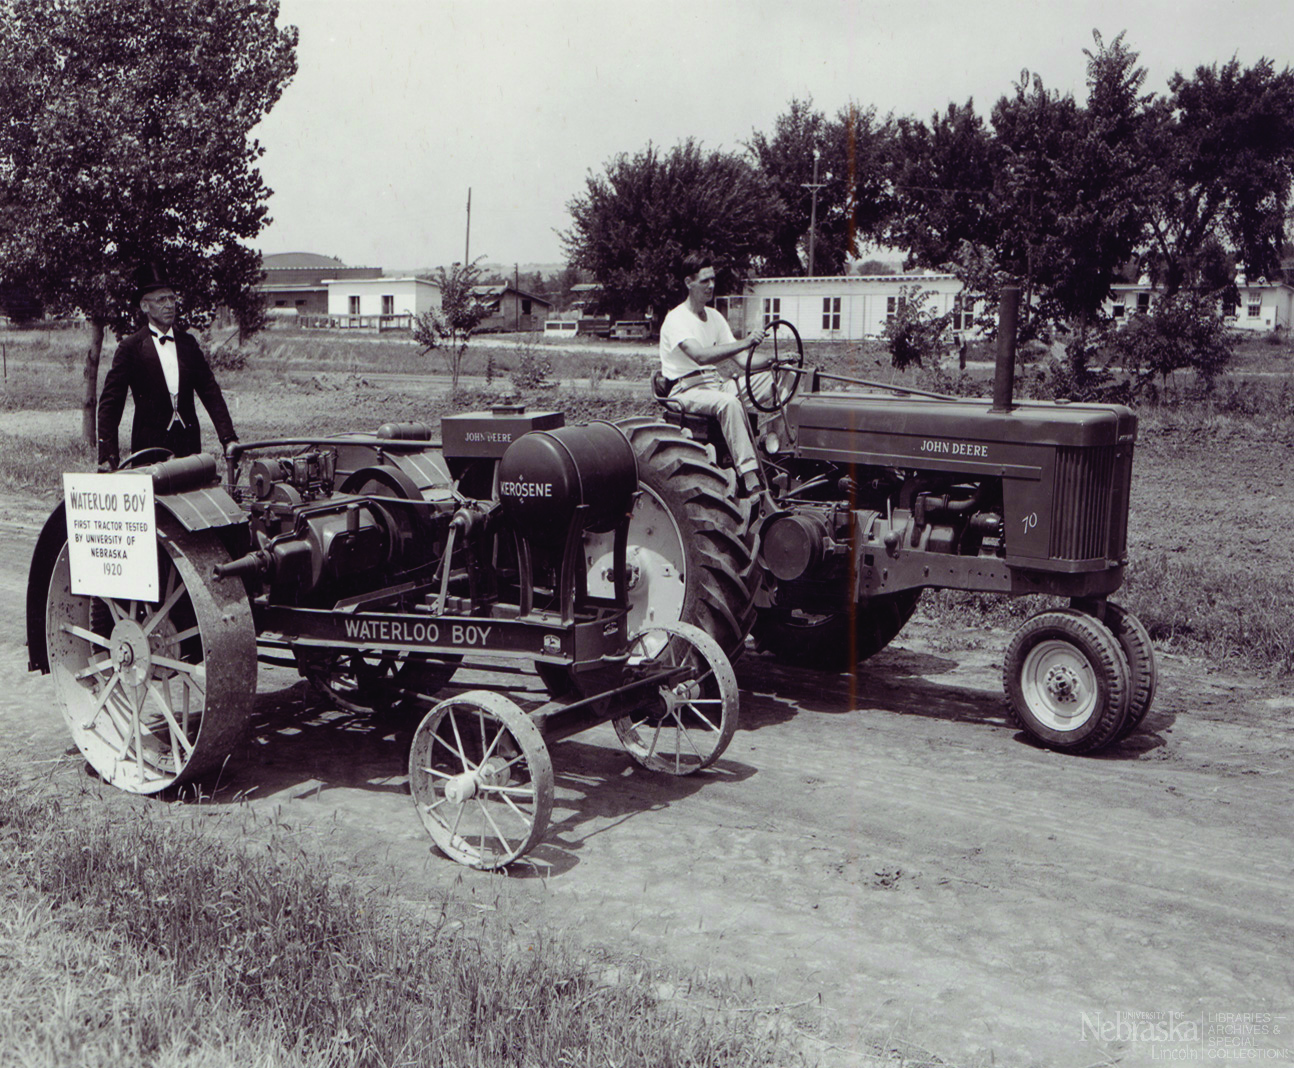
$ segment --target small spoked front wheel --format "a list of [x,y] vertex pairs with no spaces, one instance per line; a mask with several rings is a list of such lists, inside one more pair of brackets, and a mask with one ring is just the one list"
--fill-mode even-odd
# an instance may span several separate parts
[[1129,713],[1131,685],[1128,661],[1113,633],[1098,618],[1066,610],[1043,612],[1026,621],[1008,645],[1004,665],[1004,680],[1013,716],[1026,733],[1049,748],[1072,753],[1087,753],[1103,747],[1118,738]]
[[548,824],[555,792],[551,759],[539,730],[520,707],[502,695],[477,689],[438,703],[424,718],[415,732],[409,760],[410,788],[419,816],[438,848],[453,860],[478,869],[498,869],[528,852],[542,837]]
[[713,765],[730,742],[737,726],[739,704],[737,682],[730,663],[714,639],[697,627],[683,622],[650,626],[637,633],[630,642],[626,679],[659,677],[647,696],[632,712],[612,719],[614,729],[627,752],[635,761],[650,770],[675,775],[687,775]]

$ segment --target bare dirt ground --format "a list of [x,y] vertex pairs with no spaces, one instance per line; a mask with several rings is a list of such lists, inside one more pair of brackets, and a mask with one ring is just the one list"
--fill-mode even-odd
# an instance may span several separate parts
[[[711,772],[676,781],[633,765],[605,727],[554,747],[558,795],[546,841],[507,877],[470,872],[435,854],[412,809],[403,772],[414,721],[338,714],[288,671],[264,670],[251,738],[234,754],[211,798],[199,805],[170,803],[185,815],[246,836],[288,836],[419,903],[453,895],[465,923],[483,911],[501,911],[524,942],[552,931],[686,973],[748,984],[758,1004],[781,1007],[817,1036],[825,1063],[858,1066],[880,1050],[915,1042],[949,1063],[1075,1067],[1184,1060],[1294,1063],[1294,943],[1291,920],[1294,699],[1287,679],[1261,678],[1160,652],[1160,692],[1142,732],[1099,757],[1071,758],[1035,748],[1006,719],[999,671],[1006,632],[946,634],[916,623],[853,676],[823,677],[750,654],[738,663],[743,720],[731,746]],[[111,806],[153,805],[97,785],[70,749],[48,679],[27,673],[21,614],[28,558],[49,502],[11,494],[0,499],[0,596],[13,608],[0,619],[0,718],[12,756],[70,791],[92,790]],[[1200,487],[1205,478],[1164,474],[1163,458],[1194,448],[1169,437],[1147,447],[1134,492],[1134,532],[1172,522],[1183,552],[1234,528],[1235,510]],[[1253,488],[1241,511],[1293,511],[1281,466],[1289,447],[1275,443],[1250,455],[1198,457],[1210,480],[1249,476]],[[535,690],[537,679],[486,664],[461,668],[453,685]],[[1224,544],[1252,553],[1244,530]],[[1198,517],[1196,526],[1182,528],[1175,507]]]

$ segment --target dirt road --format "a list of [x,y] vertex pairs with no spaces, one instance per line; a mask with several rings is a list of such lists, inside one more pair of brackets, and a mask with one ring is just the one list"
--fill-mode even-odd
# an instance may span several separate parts
[[[263,672],[253,735],[234,755],[213,798],[186,814],[263,835],[292,835],[419,902],[456,894],[464,910],[503,909],[523,938],[554,930],[659,964],[751,985],[760,1004],[786,1006],[805,1028],[827,1036],[826,1062],[858,1066],[873,1049],[911,1040],[953,1064],[1035,1065],[1062,1068],[1186,1059],[1294,1064],[1294,944],[1288,898],[1294,877],[1291,825],[1294,702],[1287,685],[1254,685],[1178,657],[1161,658],[1161,693],[1142,733],[1100,758],[1065,757],[1035,748],[1005,721],[999,669],[1006,633],[943,635],[917,623],[853,677],[811,675],[750,654],[737,666],[743,693],[741,728],[713,772],[682,780],[655,776],[632,765],[605,728],[554,747],[558,794],[547,841],[509,877],[471,872],[435,855],[411,807],[403,772],[413,722],[341,716],[282,669]],[[128,798],[95,784],[69,749],[48,678],[27,674],[21,615],[26,568],[44,502],[10,495],[0,502],[0,595],[12,608],[0,621],[0,718],[13,760],[47,772],[64,790],[98,790],[105,805],[167,804]],[[537,687],[535,678],[464,668],[454,684]]]

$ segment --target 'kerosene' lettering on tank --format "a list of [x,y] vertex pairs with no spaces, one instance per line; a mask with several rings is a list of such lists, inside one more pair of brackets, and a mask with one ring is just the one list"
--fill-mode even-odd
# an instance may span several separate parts
[[418,621],[386,620],[362,620],[348,619],[344,621],[346,637],[351,640],[385,642],[394,644],[429,645],[448,644],[453,646],[487,647],[492,626],[473,624],[438,624]]
[[502,481],[500,485],[500,495],[515,497],[553,497],[553,483],[549,482],[509,481]]
[[919,451],[928,454],[963,456],[982,458],[988,458],[988,445],[935,439],[926,439],[921,442]]

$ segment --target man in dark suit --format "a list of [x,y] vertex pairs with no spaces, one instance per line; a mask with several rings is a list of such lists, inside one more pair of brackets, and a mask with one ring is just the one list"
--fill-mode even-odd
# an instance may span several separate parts
[[142,329],[122,340],[117,349],[103,387],[98,407],[99,470],[115,470],[119,462],[118,429],[128,391],[135,401],[131,437],[131,453],[159,446],[179,457],[200,452],[200,432],[194,404],[194,394],[201,398],[224,448],[238,439],[223,394],[196,340],[184,330],[175,328],[178,300],[174,289],[156,268],[147,267],[136,273],[136,298],[148,321]]

